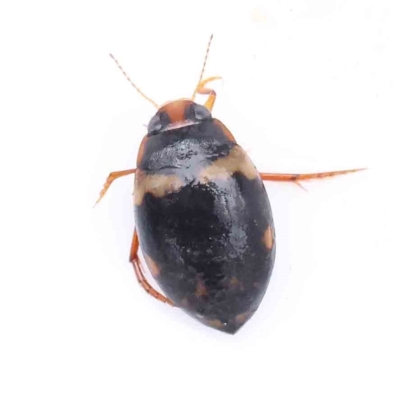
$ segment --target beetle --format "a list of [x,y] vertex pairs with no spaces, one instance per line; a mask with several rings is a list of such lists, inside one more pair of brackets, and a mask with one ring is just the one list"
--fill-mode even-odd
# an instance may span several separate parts
[[[151,118],[138,152],[136,168],[110,173],[100,194],[98,203],[115,179],[135,173],[133,201],[134,205],[135,226],[129,259],[132,264],[139,283],[150,295],[167,304],[180,308],[205,325],[233,335],[251,318],[258,308],[266,292],[274,266],[276,250],[276,232],[270,202],[263,181],[284,181],[299,184],[305,180],[329,177],[357,171],[361,169],[305,174],[260,173],[248,155],[238,143],[229,129],[219,120],[211,115],[216,98],[216,91],[207,87],[209,83],[221,77],[203,78],[212,38],[211,34],[199,80],[191,98],[183,98],[165,103],[160,107],[134,84],[115,58],[111,55],[119,68],[134,88],[157,108],[156,114]],[[152,276],[160,287],[164,295],[154,289],[144,276],[142,262],[138,255],[139,245]],[[206,95],[208,100],[202,105],[194,101],[196,94]]]

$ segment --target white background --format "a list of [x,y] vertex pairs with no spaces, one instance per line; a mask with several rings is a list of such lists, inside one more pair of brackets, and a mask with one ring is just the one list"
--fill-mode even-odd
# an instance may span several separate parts
[[[177,399],[399,399],[399,305],[399,204],[400,6],[396,0],[310,0],[225,2],[209,1],[5,1],[0,5],[0,237],[0,399]],[[308,193],[291,184],[266,183],[274,213],[277,232],[277,258],[269,290],[256,315],[234,337],[206,328],[177,310],[153,300],[137,285],[128,257],[134,224],[131,195],[133,176],[119,179],[96,209],[92,207],[109,172],[135,167],[136,154],[147,123],[156,110],[131,88],[107,54],[112,51],[134,80],[157,103],[191,95],[198,78],[210,32],[215,35],[205,75],[223,75],[224,82],[214,84],[219,94],[213,115],[225,122],[262,172],[308,172],[368,166],[367,172],[305,184]]]

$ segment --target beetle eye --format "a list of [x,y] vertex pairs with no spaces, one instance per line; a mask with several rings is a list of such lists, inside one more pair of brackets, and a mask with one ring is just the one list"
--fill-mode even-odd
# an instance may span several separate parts
[[205,107],[201,105],[197,104],[193,104],[193,108],[195,119],[200,121],[203,120],[211,118],[211,112]]
[[148,134],[153,135],[158,133],[162,129],[162,125],[160,117],[158,114],[155,114],[151,119],[148,125]]

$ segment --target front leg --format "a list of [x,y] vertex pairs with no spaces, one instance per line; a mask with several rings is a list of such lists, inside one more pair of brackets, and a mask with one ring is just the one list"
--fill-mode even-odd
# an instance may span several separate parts
[[196,93],[201,94],[208,95],[207,101],[204,105],[210,112],[212,111],[214,104],[216,100],[216,94],[215,90],[206,87],[206,85],[210,82],[215,80],[222,79],[221,77],[217,76],[213,77],[212,77],[202,80],[199,84],[196,89]]

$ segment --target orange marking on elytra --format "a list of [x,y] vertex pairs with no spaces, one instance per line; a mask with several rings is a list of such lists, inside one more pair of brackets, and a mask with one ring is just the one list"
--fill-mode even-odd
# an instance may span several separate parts
[[236,143],[236,141],[233,135],[227,127],[220,121],[216,119],[215,118],[214,123],[215,125],[219,126],[222,131],[227,139],[231,141]]
[[148,174],[142,170],[137,169],[135,180],[135,186],[134,201],[135,205],[140,206],[146,193],[150,193],[156,197],[162,197],[170,193],[178,191],[185,183],[176,175]]
[[147,265],[153,277],[156,278],[160,275],[160,268],[156,262],[149,256],[143,252],[143,255],[145,259]]
[[272,226],[269,226],[264,233],[263,240],[265,245],[268,250],[271,250],[273,246],[273,239],[274,241],[273,235],[273,231],[271,227]]
[[216,319],[212,320],[207,321],[207,323],[211,326],[215,328],[220,329],[224,327],[224,325],[220,320]]
[[235,317],[235,322],[239,324],[241,324],[245,322],[248,316],[247,313],[243,313],[238,315]]
[[238,286],[240,282],[237,278],[238,277],[232,277],[230,280],[230,285],[233,289],[234,288]]
[[199,172],[199,183],[207,183],[219,179],[228,179],[236,172],[240,173],[250,180],[255,179],[260,176],[254,165],[243,149],[238,145],[232,148],[228,156],[219,158]]
[[235,317],[235,323],[239,325],[241,325],[245,323],[254,313],[254,312],[249,311],[247,312],[246,312],[239,314]]
[[242,281],[241,283],[237,277],[232,277],[229,282],[229,285],[231,289],[238,289],[242,290],[244,289],[243,286]]
[[202,297],[207,295],[207,289],[204,283],[201,279],[198,279],[197,282],[195,294],[196,297]]

